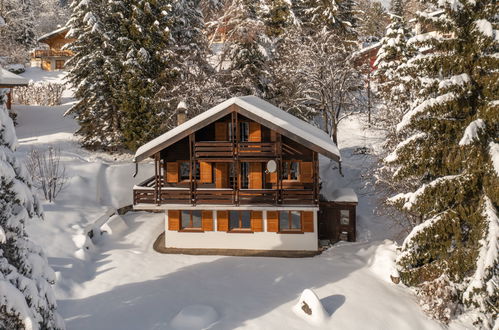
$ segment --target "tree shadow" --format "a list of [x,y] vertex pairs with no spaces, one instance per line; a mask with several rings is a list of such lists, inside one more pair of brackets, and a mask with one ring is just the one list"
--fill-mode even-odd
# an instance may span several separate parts
[[[196,258],[197,263],[188,265],[151,280],[117,286],[108,291],[103,292],[78,299],[59,300],[59,310],[66,320],[68,329],[169,329],[169,322],[181,309],[189,305],[200,304],[212,306],[219,313],[219,320],[211,329],[228,330],[246,325],[252,320],[270,313],[282,304],[288,304],[292,315],[291,307],[305,288],[318,288],[346,277],[362,265],[352,263],[331,272],[333,265],[326,257],[322,263],[313,258],[223,257],[213,260],[213,256],[187,256],[166,254],[161,257],[167,270],[169,260],[178,263],[180,258],[185,258],[187,263],[192,263],[192,258]],[[324,299],[326,310],[331,314],[345,302],[345,296],[334,295]],[[137,272],[148,272],[147,268],[137,268]],[[131,248],[125,245],[120,247],[113,244],[112,248]],[[282,244],[285,245],[286,236],[282,236]],[[304,322],[297,317],[296,322]],[[131,226],[129,230],[134,230],[135,226]],[[304,329],[308,325],[303,323]]]

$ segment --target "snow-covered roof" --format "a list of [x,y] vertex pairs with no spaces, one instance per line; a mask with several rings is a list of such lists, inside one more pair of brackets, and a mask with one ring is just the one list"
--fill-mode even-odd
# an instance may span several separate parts
[[60,28],[55,30],[48,33],[44,35],[43,35],[37,39],[38,42],[42,42],[44,40],[49,38],[62,32],[70,30],[69,29],[69,27],[62,27]]
[[353,189],[351,188],[341,188],[339,189],[334,190],[328,195],[330,196],[326,196],[328,201],[335,202],[345,202],[358,203],[358,199],[357,195]]
[[352,58],[355,58],[371,51],[371,50],[378,49],[381,47],[381,41],[379,41],[361,49],[353,53],[352,54]]
[[9,71],[2,68],[0,68],[0,85],[13,86],[27,86],[29,81],[25,78],[15,74]]
[[288,113],[264,100],[254,96],[245,96],[241,97],[234,97],[223,102],[180,125],[147,143],[140,147],[135,154],[134,161],[138,162],[169,146],[187,136],[190,132],[195,131],[223,117],[231,112],[230,106],[235,104],[241,108],[237,111],[245,116],[262,124],[297,142],[305,145],[311,149],[325,156],[337,161],[340,161],[340,153],[338,148],[328,134],[316,127]]

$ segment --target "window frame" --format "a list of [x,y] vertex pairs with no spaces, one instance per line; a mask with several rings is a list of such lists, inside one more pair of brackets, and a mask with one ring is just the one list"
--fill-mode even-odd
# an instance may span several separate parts
[[[278,233],[292,233],[303,234],[303,220],[302,213],[301,211],[293,210],[280,210],[282,211],[278,211]],[[300,220],[300,228],[291,228],[292,226],[292,212],[296,212],[299,214]],[[281,213],[285,211],[288,215],[288,228],[282,228],[281,223]]]
[[[178,231],[189,232],[203,232],[203,227],[202,210],[180,210],[180,220],[179,218],[180,226],[180,230]],[[194,223],[193,218],[193,212],[199,212],[200,226],[201,227],[194,227],[193,225]],[[184,226],[183,217],[184,212],[188,212],[189,214],[189,226]]]
[[[301,175],[300,170],[301,164],[301,160],[296,160],[292,159],[290,160],[282,160],[282,167],[281,180],[283,181],[296,182],[300,182],[301,180]],[[292,180],[291,175],[291,164],[296,162],[297,166],[297,178]],[[284,174],[286,174],[286,177],[284,177]]]
[[[189,182],[190,169],[190,161],[186,160],[179,160],[178,162],[177,160],[178,166],[178,176],[179,182]],[[201,177],[200,164],[199,162],[196,162],[195,169],[196,167],[195,171],[194,180],[199,181]],[[187,164],[189,170],[188,175],[186,179],[182,179],[182,177],[181,168],[182,164]]]
[[[229,210],[228,217],[228,232],[231,233],[253,233],[251,220],[251,211],[249,210]],[[247,212],[249,216],[249,226],[248,228],[242,227],[243,222],[242,220],[242,216],[243,212]],[[238,214],[238,227],[232,227],[231,215],[234,212]]]

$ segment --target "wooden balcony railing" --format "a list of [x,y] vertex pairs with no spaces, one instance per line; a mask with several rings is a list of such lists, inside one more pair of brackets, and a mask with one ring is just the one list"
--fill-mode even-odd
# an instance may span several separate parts
[[53,56],[55,57],[60,56],[64,57],[73,56],[73,54],[71,51],[67,50],[55,50],[50,49],[46,50],[34,50],[33,55],[34,58],[49,57]]
[[[134,204],[185,204],[206,205],[210,204],[215,205],[250,205],[254,204],[277,205],[314,205],[315,203],[313,190],[301,189],[289,189],[285,190],[271,189],[244,189],[237,191],[230,189],[218,189],[200,188],[192,191],[187,188],[181,188],[163,187],[159,189],[149,186],[155,182],[149,179],[139,186],[134,187],[133,195]],[[160,197],[157,199],[157,193]]]
[[238,145],[238,152],[240,157],[254,157],[252,156],[261,157],[276,157],[276,143],[254,142],[239,142]]
[[196,142],[195,145],[194,150],[196,158],[208,158],[213,157],[232,158],[234,154],[233,143],[229,142],[221,141],[213,141],[209,142]]

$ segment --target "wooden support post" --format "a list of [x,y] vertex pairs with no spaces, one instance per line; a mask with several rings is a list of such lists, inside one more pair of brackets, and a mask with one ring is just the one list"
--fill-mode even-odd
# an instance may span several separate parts
[[280,133],[276,133],[276,137],[277,143],[276,141],[277,149],[277,190],[278,188],[277,195],[277,204],[282,204],[283,200],[282,193],[282,173],[283,169],[282,162],[282,137]]
[[195,134],[193,133],[189,135],[189,152],[190,162],[189,160],[190,168],[189,174],[190,186],[190,193],[191,203],[192,205],[196,205],[196,188],[197,190],[196,183],[196,159],[194,150],[195,144]]
[[318,153],[314,151],[313,154],[313,169],[314,173],[313,174],[314,194],[314,203],[318,206],[320,194],[319,185],[319,166]]
[[155,173],[155,178],[154,193],[155,201],[157,205],[160,205],[160,195],[159,184],[158,179],[160,174],[158,170],[159,168],[159,152],[154,155]]
[[234,141],[233,141],[235,157],[234,158],[235,164],[234,162],[236,180],[235,181],[235,205],[239,205],[239,193],[241,185],[240,169],[239,154],[238,143],[240,140],[240,132],[238,120],[238,115],[237,111],[235,111],[231,113],[233,117],[234,129],[235,129],[233,133]]
[[7,94],[7,101],[6,106],[8,110],[11,110],[12,104],[12,97],[13,89],[11,88]]

